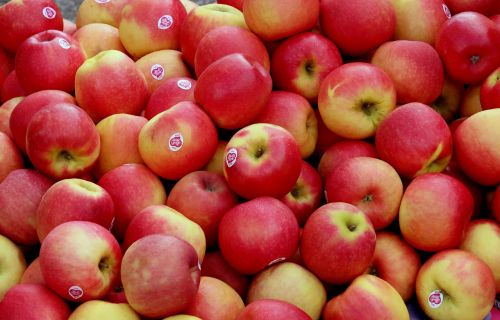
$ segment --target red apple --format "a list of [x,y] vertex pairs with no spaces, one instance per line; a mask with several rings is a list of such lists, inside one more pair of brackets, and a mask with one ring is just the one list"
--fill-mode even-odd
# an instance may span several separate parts
[[93,57],[99,53],[106,50],[117,50],[126,53],[126,51],[121,42],[119,36],[119,30],[115,27],[111,25],[103,23],[90,23],[79,28],[72,36],[79,42],[81,47],[85,53],[87,58],[88,59]]
[[462,94],[464,93],[464,88],[463,84],[457,82],[452,80],[445,76],[444,84],[440,95],[429,105],[435,110],[442,116],[445,121],[449,122],[453,120],[456,116],[460,108],[460,102],[462,98]]
[[81,304],[76,308],[73,311],[68,319],[69,320],[103,319],[104,318],[108,319],[133,320],[140,320],[139,316],[128,304],[124,303],[114,303],[105,301],[97,300],[88,301]]
[[159,113],[168,109],[179,102],[186,101],[195,102],[194,93],[197,80],[187,77],[173,77],[167,79],[152,93],[144,111],[144,116],[149,120],[151,119]]
[[327,127],[322,118],[318,109],[316,107],[314,110],[317,119],[318,135],[317,141],[314,153],[315,156],[321,157],[324,152],[333,144],[341,141],[346,139],[339,136],[333,132]]
[[480,99],[481,107],[484,109],[500,108],[500,67],[496,68],[483,82],[480,89]]
[[236,320],[251,320],[255,319],[264,320],[287,320],[291,319],[298,320],[311,320],[310,316],[299,308],[294,305],[284,301],[273,299],[265,299],[261,300],[258,300],[248,304]]
[[37,257],[29,264],[25,270],[19,283],[22,284],[40,284],[45,285],[45,281],[44,281],[40,266],[40,259],[41,258]]
[[13,136],[10,127],[10,123],[9,125],[11,115],[14,109],[24,98],[25,97],[18,97],[10,99],[1,105],[0,106],[0,132],[4,133],[8,136],[13,139]]
[[0,89],[1,89],[6,77],[7,77],[10,72],[14,69],[14,57],[4,49],[0,46]]
[[118,27],[121,19],[121,13],[123,8],[130,0],[83,0],[78,7],[76,14],[76,24],[79,29],[88,24],[93,23],[103,23],[116,27]]
[[476,85],[471,85],[466,88],[462,95],[459,107],[459,117],[467,117],[484,110],[481,104],[480,97],[481,84],[474,84]]
[[6,134],[0,131],[0,183],[6,178],[9,173],[15,170],[20,169],[24,167],[24,161],[21,152],[12,139]]
[[452,13],[456,14],[467,11],[474,11],[483,14],[487,16],[491,16],[500,13],[500,8],[499,10],[498,3],[494,0],[477,0],[473,1],[463,0],[443,0],[447,5]]
[[5,102],[13,98],[20,97],[27,95],[27,93],[21,86],[17,77],[16,72],[15,70],[12,70],[6,77],[2,87],[1,86],[0,98],[2,102]]

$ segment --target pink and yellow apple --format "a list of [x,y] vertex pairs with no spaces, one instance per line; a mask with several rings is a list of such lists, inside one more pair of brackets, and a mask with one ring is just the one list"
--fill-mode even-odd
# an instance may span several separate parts
[[480,100],[482,108],[485,109],[500,108],[500,66],[490,74],[483,82],[481,86],[480,93]]
[[88,24],[95,23],[101,23],[110,25],[114,27],[118,28],[121,18],[121,13],[123,8],[130,0],[83,0],[78,7],[76,15],[76,24],[78,29],[79,29]]
[[12,139],[14,139],[13,135],[10,128],[10,118],[12,113],[14,109],[24,98],[25,97],[17,97],[11,99],[0,105],[0,132],[4,133]]
[[144,116],[149,120],[159,113],[168,109],[178,103],[184,101],[188,101],[195,102],[194,93],[197,81],[194,79],[187,77],[173,77],[167,79],[152,93],[144,110]]
[[77,306],[72,312],[68,319],[69,320],[103,319],[104,318],[110,320],[140,320],[140,316],[126,303],[114,303],[98,300],[91,300],[83,303]]
[[0,183],[6,178],[9,173],[17,169],[20,169],[24,167],[24,161],[20,149],[16,145],[14,141],[5,133],[0,131]]
[[298,320],[311,320],[310,316],[299,308],[292,304],[284,301],[273,299],[261,299],[253,302],[247,305],[243,311],[240,314],[236,320],[251,320],[255,319],[264,320],[287,320],[291,319]]
[[0,257],[0,303],[8,290],[20,282],[26,269],[26,261],[22,251],[17,245],[6,237],[0,234],[0,246],[1,250]]
[[91,58],[103,51],[110,50],[118,50],[127,53],[120,40],[119,34],[119,30],[115,27],[111,25],[103,23],[96,23],[87,24],[79,28],[72,36],[79,42],[81,47],[85,53],[87,59]]

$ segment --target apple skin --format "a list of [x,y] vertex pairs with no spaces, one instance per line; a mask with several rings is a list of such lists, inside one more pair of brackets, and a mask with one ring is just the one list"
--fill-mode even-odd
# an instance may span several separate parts
[[367,2],[362,0],[321,0],[320,23],[322,32],[338,46],[343,53],[352,56],[360,56],[388,41],[393,37],[396,29],[396,14],[391,0],[380,0]]
[[460,249],[473,253],[489,266],[493,273],[494,278],[495,278],[496,292],[500,292],[500,255],[497,249],[500,244],[500,226],[495,220],[485,219],[478,219],[469,223],[465,231],[465,233],[460,246]]
[[236,319],[241,312],[245,307],[243,300],[233,288],[221,280],[211,277],[201,276],[198,291],[194,299],[189,307],[184,312],[190,315],[196,316],[204,320],[231,320]]
[[219,174],[223,176],[224,175],[223,171],[224,161],[225,146],[226,148],[228,141],[222,140],[219,139],[218,143],[217,148],[211,159],[207,163],[204,167],[203,169],[207,171],[213,172]]
[[122,239],[131,220],[143,209],[151,205],[160,204],[164,204],[167,199],[166,191],[160,179],[147,166],[140,164],[124,164],[104,174],[98,181],[98,185],[104,188],[112,197],[115,207],[115,218],[113,230],[118,239]]
[[453,136],[454,148],[454,153],[462,170],[474,181],[482,185],[494,186],[500,182],[500,150],[496,147],[497,143],[496,138],[500,129],[497,125],[500,115],[500,109],[496,109],[485,110],[477,113],[467,118],[463,122],[455,131]]
[[239,53],[233,53],[219,59],[208,66],[198,78],[195,90],[195,99],[206,111],[211,117],[217,126],[224,129],[238,129],[251,124],[254,120],[264,109],[269,99],[272,89],[272,80],[270,74],[258,61]]
[[92,58],[86,60],[82,66],[78,69],[75,79],[75,94],[78,105],[86,111],[95,122],[97,122],[110,115],[118,113],[127,113],[137,115],[143,110],[149,96],[146,80],[131,58],[122,52],[115,50],[107,50],[101,52]]
[[224,160],[224,175],[231,189],[244,198],[251,199],[261,196],[270,196],[278,198],[282,197],[292,190],[296,183],[301,171],[302,163],[300,152],[294,137],[285,129],[277,125],[261,123],[255,123],[239,130],[233,135],[226,146]]
[[21,86],[17,77],[16,72],[15,70],[12,70],[6,77],[2,87],[1,86],[0,98],[2,102],[5,102],[13,98],[20,97],[27,95],[27,93]]
[[144,117],[150,120],[159,113],[168,109],[178,103],[184,101],[188,101],[195,102],[194,93],[197,81],[194,79],[187,77],[173,77],[167,79],[152,93],[144,110]]
[[76,23],[63,17],[63,32],[69,35],[73,35],[77,29]]
[[459,117],[468,117],[483,110],[480,99],[481,84],[474,84],[476,85],[471,85],[466,88],[462,95],[459,107]]
[[219,246],[222,254],[227,262],[240,273],[247,274],[254,274],[262,270],[272,263],[291,257],[297,250],[299,239],[299,226],[292,211],[285,205],[277,199],[269,197],[258,197],[235,206],[224,215],[219,226]]
[[37,232],[40,242],[43,242],[48,233],[58,225],[65,222],[77,220],[94,222],[106,228],[110,228],[112,220],[114,219],[114,204],[112,199],[106,190],[94,183],[81,179],[74,178],[59,181],[52,185],[44,194],[38,206],[36,216],[37,225],[36,226]]
[[375,319],[394,319],[409,320],[410,316],[403,300],[399,294],[389,283],[382,279],[371,275],[365,274],[356,278],[344,292],[328,301],[323,311],[323,320],[344,319],[365,319],[367,316],[367,310],[369,310],[369,317]]
[[375,138],[375,145],[379,158],[391,164],[402,177],[411,178],[429,172],[440,172],[444,170],[450,161],[452,152],[452,136],[449,127],[441,116],[429,106],[419,103],[409,103],[399,107],[389,114],[379,126]]
[[24,256],[22,252],[18,246],[13,242],[6,237],[0,234],[0,246],[1,250],[0,259],[1,262],[0,265],[2,271],[0,274],[0,306],[6,292],[11,288],[20,282],[24,272],[26,268],[26,261]]
[[96,300],[88,301],[81,304],[75,308],[67,320],[101,319],[105,318],[109,320],[140,320],[139,316],[128,304],[122,303],[113,303],[104,301]]
[[[247,305],[255,301],[265,299],[275,299],[291,303],[304,311],[314,320],[319,319],[327,298],[326,291],[322,283],[315,275],[305,268],[297,264],[290,262],[283,262],[271,266],[258,274],[254,277],[250,285],[247,298]],[[291,283],[290,279],[295,279]]]
[[11,115],[14,109],[24,98],[25,97],[17,97],[11,99],[0,105],[0,132],[4,133],[12,139],[14,139],[10,127],[10,123],[9,125]]
[[0,131],[0,183],[4,180],[9,173],[15,170],[20,169],[24,167],[24,161],[21,152],[12,139],[6,134]]
[[341,137],[333,132],[327,127],[322,118],[318,109],[319,108],[315,108],[314,111],[317,119],[318,135],[316,146],[314,152],[314,156],[321,157],[328,148],[335,143],[336,143],[347,139]]
[[53,183],[51,179],[32,169],[19,169],[11,172],[0,184],[0,234],[4,235],[14,242],[21,245],[34,245],[38,244],[38,237],[36,231],[36,211],[39,203],[43,195]]
[[440,114],[446,122],[450,122],[456,118],[460,108],[460,103],[464,92],[464,88],[463,84],[457,82],[452,80],[447,76],[445,76],[444,84],[440,95],[429,105]]
[[186,309],[195,298],[199,287],[200,279],[200,265],[195,251],[190,244],[173,236],[158,234],[153,234],[140,239],[133,243],[124,254],[121,269],[121,275],[125,294],[132,308],[138,313],[147,317],[158,318],[177,314]]
[[[306,267],[320,279],[328,283],[337,284],[347,283],[363,273],[369,266],[375,250],[375,232],[369,218],[358,208],[350,204],[339,202],[325,204],[314,211],[307,221],[303,229],[300,246],[300,253]],[[357,253],[353,257],[353,252]]]
[[76,15],[76,24],[78,29],[79,29],[88,24],[93,23],[101,23],[110,25],[114,27],[118,28],[121,18],[121,14],[123,7],[130,1],[128,0],[97,1],[93,0],[83,0],[78,7]]
[[492,72],[483,82],[480,89],[480,100],[482,108],[485,109],[500,108],[500,67]]
[[396,90],[392,80],[383,70],[374,65],[361,62],[354,62],[345,64],[333,70],[321,83],[318,99],[318,108],[321,116],[326,126],[337,135],[350,139],[362,139],[373,136],[378,126],[383,119],[396,108]]
[[[462,250],[455,249],[438,252],[422,265],[417,276],[416,285],[416,292],[419,304],[427,316],[436,319],[482,319],[487,316],[491,309],[495,300],[495,281],[491,270],[486,264],[473,254]],[[439,292],[442,296],[438,298]],[[433,301],[431,306],[431,297]]]
[[0,7],[0,29],[4,31],[0,36],[0,47],[4,47],[14,54],[23,41],[31,36],[43,31],[53,29],[63,31],[63,16],[57,4],[52,0],[26,0],[22,1],[10,1]]
[[33,115],[26,132],[26,148],[29,158],[34,166],[43,173],[56,179],[61,179],[81,176],[90,170],[98,158],[100,149],[100,137],[95,125],[85,111],[73,104],[67,103],[60,103],[47,106]]
[[76,30],[73,36],[80,44],[81,47],[85,53],[87,59],[91,58],[103,51],[108,50],[117,50],[126,53],[126,51],[121,42],[119,36],[119,30],[115,27],[111,25],[103,23],[96,23],[98,22],[85,25]]
[[105,228],[95,223],[86,221],[69,221],[56,226],[46,237],[42,243],[40,250],[40,267],[46,284],[59,295],[67,300],[80,302],[99,299],[105,296],[118,278],[122,256],[119,244],[112,234]]
[[0,320],[7,320],[17,319],[30,320],[67,320],[71,312],[70,308],[64,300],[51,290],[45,286],[40,284],[19,284],[10,289],[0,303]]
[[6,77],[7,77],[10,72],[14,69],[14,57],[4,49],[0,46],[0,89],[1,89]]
[[327,202],[345,202],[354,205],[366,214],[370,220],[375,230],[383,229],[389,226],[397,217],[401,200],[403,195],[403,184],[400,177],[396,171],[391,165],[384,161],[376,158],[368,157],[356,157],[341,162],[326,178],[324,190]]
[[292,304],[284,301],[273,299],[261,299],[248,304],[236,320],[251,320],[255,319],[264,320],[287,320],[291,319],[298,320],[311,320],[310,316],[299,308]]
[[151,205],[142,210],[131,220],[124,237],[122,245],[124,252],[137,240],[152,234],[162,234],[171,235],[183,240],[190,244],[195,249],[199,261],[202,262],[206,251],[206,241],[203,231],[199,225],[185,217],[182,213],[164,205]]
[[420,258],[415,249],[398,235],[389,231],[379,231],[376,235],[376,246],[375,251],[371,265],[368,270],[368,273],[372,274],[386,281],[396,289],[406,303],[413,297],[415,290],[416,277],[421,265]]
[[465,229],[474,211],[474,204],[472,195],[462,182],[448,175],[440,173],[429,173],[417,177],[410,182],[403,195],[399,212],[399,225],[404,239],[417,249],[429,252],[435,252],[458,247],[461,242]]
[[420,102],[424,104],[431,104],[440,94],[444,84],[444,75],[443,66],[438,53],[430,44],[420,41],[398,40],[386,42],[376,49],[371,59],[371,63],[385,71],[393,81],[397,94],[397,101],[401,104],[415,102]]
[[226,181],[222,175],[213,172],[205,171],[196,171],[187,174],[176,182],[170,191],[166,205],[180,212],[189,219],[198,224],[202,229],[205,235],[207,247],[213,247],[217,245],[218,230],[218,226],[224,214],[239,203],[237,196],[229,187]]
[[146,123],[139,133],[139,151],[145,163],[157,174],[163,178],[170,180],[177,180],[189,173],[200,169],[211,159],[217,147],[218,139],[216,127],[208,115],[195,103],[188,101],[183,101],[158,114]]
[[443,24],[437,36],[435,46],[442,60],[448,75],[452,78],[460,82],[470,84],[475,84],[482,81],[492,72],[497,68],[500,63],[500,53],[498,49],[498,43],[500,43],[500,28],[491,20],[487,17],[477,12],[463,12],[455,15]]
[[452,13],[456,14],[467,11],[474,11],[482,14],[488,16],[492,16],[500,13],[500,9],[498,7],[498,3],[494,0],[478,0],[474,1],[454,0],[443,0],[447,5]]
[[26,268],[23,274],[19,283],[22,284],[40,284],[45,285],[45,283],[42,272],[41,273],[40,262],[40,258],[36,257]]
[[243,4],[244,0],[217,0],[217,3],[222,4],[224,4],[232,6],[241,11],[243,10]]
[[310,30],[317,25],[320,12],[320,1],[316,0],[288,1],[245,0],[243,3],[243,13],[247,24],[250,30],[262,39],[267,42],[283,39],[301,32]]
[[84,62],[86,58],[85,53],[77,40],[70,35],[58,30],[48,30],[36,34],[25,40],[17,49],[15,61],[17,77],[23,89],[30,93],[42,90],[53,89],[69,92],[73,92],[75,88],[75,76],[78,69]]
[[338,49],[335,44],[323,35],[313,32],[304,32],[292,36],[280,42],[274,50],[271,59],[271,73],[274,84],[279,89],[300,94],[311,102],[315,102],[318,96],[320,85],[329,73],[342,64],[342,58]]

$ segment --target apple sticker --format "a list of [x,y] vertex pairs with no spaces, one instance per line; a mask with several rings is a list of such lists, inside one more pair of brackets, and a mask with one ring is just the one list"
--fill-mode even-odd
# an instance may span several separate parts
[[157,25],[159,30],[165,30],[171,27],[173,23],[173,19],[172,16],[168,15],[164,15],[159,18]]
[[81,287],[74,285],[75,286],[71,286],[68,290],[68,294],[70,295],[70,297],[76,300],[82,297],[84,292],[83,293],[83,289]]
[[186,91],[191,89],[192,85],[192,84],[189,80],[183,79],[177,81],[177,86],[181,89]]
[[176,131],[169,139],[169,143],[168,141],[169,148],[170,150],[175,152],[180,150],[182,148],[183,142],[183,137],[181,133],[177,132]]
[[56,12],[53,8],[49,7],[45,7],[42,9],[42,13],[45,18],[50,19],[54,19],[56,16]]
[[439,307],[442,304],[443,300],[443,293],[439,290],[435,290],[431,292],[428,299],[429,306],[434,309]]
[[162,65],[158,64],[156,64],[152,66],[150,72],[152,77],[158,81],[163,79],[164,77],[165,71]]
[[71,46],[71,45],[66,39],[60,38],[59,37],[58,42],[61,47],[62,48],[66,50],[67,50],[72,47]]
[[237,149],[233,148],[229,149],[226,155],[225,160],[227,167],[230,168],[236,163],[237,159]]

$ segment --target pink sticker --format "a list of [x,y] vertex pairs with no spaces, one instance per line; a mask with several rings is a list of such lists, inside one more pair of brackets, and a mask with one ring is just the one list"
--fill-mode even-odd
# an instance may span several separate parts
[[170,150],[175,152],[180,150],[182,148],[183,144],[183,137],[181,133],[177,132],[170,137],[168,145]]
[[192,84],[189,80],[183,79],[177,81],[177,86],[181,89],[186,91],[191,89],[192,88]]
[[61,47],[62,48],[67,50],[71,48],[71,44],[65,39],[61,38],[58,38],[58,42]]
[[173,23],[173,20],[172,16],[168,15],[164,15],[159,18],[157,25],[160,30],[165,30],[171,27]]
[[104,4],[109,2],[112,0],[93,0],[97,3],[100,4]]
[[150,72],[152,77],[158,81],[163,79],[165,74],[165,71],[162,65],[158,64],[156,64],[152,66]]
[[81,287],[74,285],[76,286],[71,286],[68,290],[68,295],[69,293],[70,297],[76,300],[82,297],[84,292],[83,293],[83,289]]
[[428,299],[429,306],[432,308],[438,308],[443,302],[443,293],[439,290],[435,290],[431,292]]
[[230,149],[229,149],[226,155],[225,160],[227,167],[230,168],[236,163],[238,154],[237,153],[237,149],[233,148],[232,148]]
[[45,18],[50,19],[54,19],[56,16],[56,12],[53,8],[49,7],[45,7],[42,9],[42,13]]
[[446,4],[442,4],[443,10],[447,18],[449,19],[453,16],[452,15],[447,5]]

